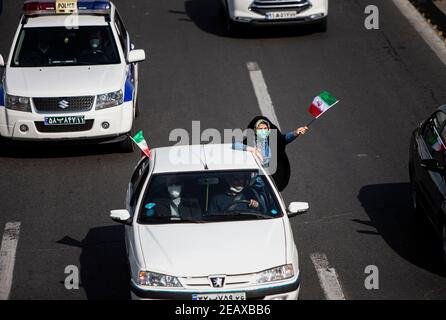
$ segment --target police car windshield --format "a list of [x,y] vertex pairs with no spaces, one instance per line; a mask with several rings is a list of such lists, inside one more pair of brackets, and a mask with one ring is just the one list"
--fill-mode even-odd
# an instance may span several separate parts
[[202,223],[209,222],[266,219],[281,217],[282,213],[275,195],[267,178],[256,171],[242,171],[226,172],[197,172],[191,173],[157,174],[152,177],[144,195],[140,207],[138,222],[142,224],[177,223]]
[[85,65],[118,64],[120,60],[114,37],[109,26],[87,26],[76,29],[69,29],[61,27],[23,28],[19,36],[11,65],[14,67],[39,67],[62,66]]

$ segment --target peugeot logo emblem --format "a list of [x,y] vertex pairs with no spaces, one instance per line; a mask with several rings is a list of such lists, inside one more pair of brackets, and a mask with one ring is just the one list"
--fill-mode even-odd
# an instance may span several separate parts
[[58,102],[58,107],[62,109],[65,109],[69,107],[69,102],[65,100],[62,100]]
[[222,288],[224,286],[225,282],[225,277],[223,276],[217,276],[215,277],[210,277],[209,279],[211,283],[212,287],[217,288]]

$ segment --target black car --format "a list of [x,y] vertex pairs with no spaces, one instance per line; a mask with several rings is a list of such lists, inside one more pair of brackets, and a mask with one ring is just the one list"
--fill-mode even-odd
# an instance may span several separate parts
[[443,105],[432,114],[428,119],[423,122],[414,130],[411,141],[410,150],[409,171],[412,187],[414,208],[417,214],[424,214],[428,217],[439,237],[444,260],[446,263],[446,155],[446,105]]

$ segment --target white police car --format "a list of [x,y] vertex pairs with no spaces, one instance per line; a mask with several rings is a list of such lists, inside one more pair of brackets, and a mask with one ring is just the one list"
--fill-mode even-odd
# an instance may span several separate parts
[[315,25],[320,31],[325,32],[327,29],[328,5],[328,0],[221,0],[225,11],[228,31],[233,32],[237,30],[237,26],[242,25],[254,25],[258,26],[262,25],[311,24]]
[[135,50],[116,7],[109,0],[28,0],[24,2],[22,15],[7,62],[0,54],[0,66],[6,68],[0,88],[0,137],[18,140],[73,140],[92,139],[98,142],[117,142],[128,152],[134,148],[127,136],[132,130],[134,119],[137,114],[138,63],[145,60],[145,50]]
[[111,211],[111,218],[115,221],[125,224],[125,239],[131,275],[131,290],[133,299],[172,299],[215,300],[276,299],[298,299],[300,284],[300,277],[298,255],[290,224],[289,217],[308,211],[308,203],[291,203],[287,210],[276,187],[261,165],[251,153],[233,150],[231,145],[209,145],[181,146],[153,149],[150,158],[143,158],[136,167],[128,188],[126,200],[126,209]]

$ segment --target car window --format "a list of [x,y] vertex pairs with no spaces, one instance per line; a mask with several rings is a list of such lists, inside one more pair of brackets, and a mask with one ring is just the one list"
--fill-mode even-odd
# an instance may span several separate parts
[[115,18],[115,24],[119,38],[124,54],[127,54],[128,50],[127,36],[127,32],[124,25],[122,20],[118,12],[119,11],[116,11]]
[[143,185],[145,181],[150,170],[150,161],[149,159],[145,157],[146,158],[142,159],[135,169],[135,170],[131,178],[130,185],[130,206],[133,210],[134,209]]
[[152,177],[141,203],[138,221],[143,224],[158,223],[169,223],[198,221],[202,222],[229,221],[244,219],[263,219],[281,217],[282,212],[279,206],[279,202],[268,180],[257,171],[211,172],[163,174],[156,174]]
[[13,57],[12,67],[41,67],[62,66],[85,65],[118,64],[120,60],[112,32],[109,26],[89,26],[76,29],[69,29],[62,27],[24,28],[20,32]]
[[438,128],[442,128],[445,124],[446,118],[446,114],[444,112],[440,111],[438,111],[437,113],[436,111],[435,118],[436,124]]
[[[442,163],[444,162],[446,149],[445,142],[446,141],[444,138],[446,133],[444,129],[439,126],[438,117],[435,115],[426,123],[423,134],[423,138],[433,158],[436,159]],[[443,138],[440,137],[443,135]]]

